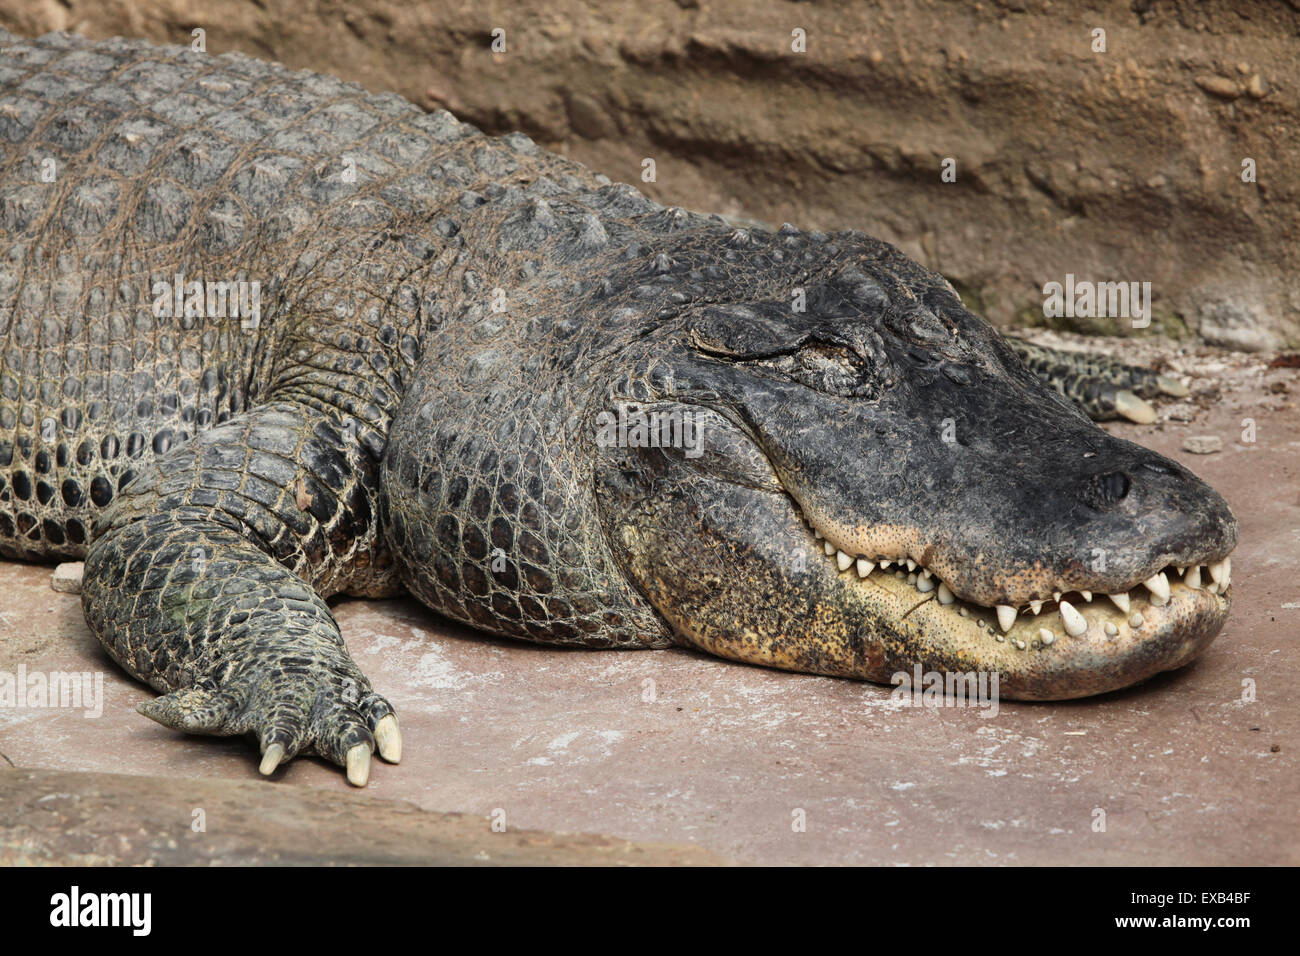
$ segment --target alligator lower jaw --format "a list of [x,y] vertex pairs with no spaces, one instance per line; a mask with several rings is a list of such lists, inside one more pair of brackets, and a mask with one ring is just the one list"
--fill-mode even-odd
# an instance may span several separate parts
[[805,520],[806,525],[829,564],[843,577],[887,586],[905,596],[909,590],[914,599],[906,615],[911,616],[920,606],[931,605],[927,618],[937,610],[939,619],[954,629],[982,632],[993,642],[1024,651],[1040,651],[1068,639],[1128,643],[1154,635],[1169,621],[1187,615],[1208,596],[1225,611],[1230,599],[1231,557],[1206,565],[1179,568],[1171,565],[1126,592],[1099,596],[1089,591],[1054,592],[1015,607],[1007,605],[986,606],[957,597],[937,575],[910,558],[876,555],[869,557],[847,554],[828,541],[823,533]]

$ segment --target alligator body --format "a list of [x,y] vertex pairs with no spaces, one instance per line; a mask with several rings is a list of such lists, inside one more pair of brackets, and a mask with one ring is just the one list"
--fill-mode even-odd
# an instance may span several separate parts
[[267,773],[299,751],[316,750],[364,784],[373,748],[396,761],[401,745],[392,708],[351,661],[325,599],[333,594],[384,595],[407,589],[435,611],[488,632],[557,645],[616,648],[691,646],[750,663],[885,682],[898,670],[998,671],[1005,696],[1052,700],[1108,691],[1193,660],[1224,623],[1236,524],[1222,499],[1179,465],[1105,432],[1029,368],[1034,365],[1098,416],[1146,408],[1132,393],[1161,385],[1152,374],[1108,363],[1084,367],[1021,344],[1026,363],[941,278],[862,232],[738,231],[719,219],[662,207],[516,135],[491,139],[443,112],[427,115],[402,99],[244,57],[54,34],[31,42],[0,33],[0,553],[16,559],[86,559],[83,602],[87,624],[123,668],[161,692],[142,712],[186,732],[252,735]]

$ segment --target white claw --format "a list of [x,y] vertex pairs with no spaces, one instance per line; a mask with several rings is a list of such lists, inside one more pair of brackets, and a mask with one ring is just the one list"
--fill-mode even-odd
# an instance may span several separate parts
[[848,569],[853,562],[854,558],[842,551],[837,551],[836,556],[836,561],[838,569],[842,572]]
[[402,738],[395,715],[389,714],[382,718],[376,726],[374,733],[377,748],[382,758],[389,763],[396,764],[400,762],[402,753]]
[[1191,589],[1199,589],[1202,587],[1201,576],[1201,567],[1197,565],[1189,568],[1185,576],[1184,584]]
[[935,582],[932,578],[928,578],[924,576],[918,576],[916,583],[917,590],[923,593],[928,593],[935,590],[936,586]]
[[1160,599],[1157,601],[1152,601],[1159,606],[1168,602],[1171,592],[1168,580],[1164,572],[1159,572],[1146,580],[1143,583],[1151,592],[1154,597]]
[[368,744],[358,744],[348,751],[346,757],[346,775],[349,783],[359,787],[364,787],[368,781],[371,759],[371,750]]
[[874,563],[864,558],[856,558],[856,570],[859,578],[867,578],[875,566]]
[[1035,600],[1029,602],[1031,612],[1036,616],[1041,612],[1043,602],[1040,600]]
[[1088,626],[1085,618],[1067,602],[1059,601],[1059,613],[1066,631],[1071,637],[1079,637],[1086,633]]
[[1189,386],[1179,379],[1169,375],[1157,375],[1156,381],[1157,386],[1163,393],[1177,397],[1187,396],[1190,392]]
[[942,605],[950,605],[954,603],[955,597],[951,591],[945,583],[941,581],[938,585],[937,594],[937,600]]
[[1130,599],[1127,593],[1119,593],[1108,595],[1109,599],[1123,612],[1127,614],[1130,610]]
[[1000,628],[1004,633],[1008,632],[1015,622],[1017,615],[1016,609],[1005,605],[999,605],[995,608]]
[[829,541],[825,541],[823,544],[824,551],[827,556],[831,556],[835,554],[837,550]]
[[1149,424],[1154,422],[1157,416],[1154,407],[1130,391],[1126,390],[1121,390],[1115,393],[1114,399],[1116,412],[1131,421],[1141,424]]
[[269,776],[273,773],[283,758],[285,751],[283,746],[277,742],[268,747],[264,754],[258,771],[263,775]]

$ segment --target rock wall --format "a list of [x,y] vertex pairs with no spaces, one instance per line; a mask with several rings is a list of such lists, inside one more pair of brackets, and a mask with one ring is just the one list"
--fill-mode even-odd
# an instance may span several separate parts
[[[1300,0],[1053,0],[777,2],[770,0],[518,0],[514,3],[434,0],[0,0],[0,25],[27,35],[63,28],[94,36],[124,34],[182,43],[201,27],[211,54],[233,49],[339,75],[376,90],[394,89],[429,109],[445,106],[490,132],[517,129],[663,201],[744,218],[822,228],[858,227],[890,240],[949,277],[994,323],[1136,334],[1127,318],[1045,317],[1043,286],[1072,274],[1079,280],[1151,283],[1153,330],[1250,350],[1300,344],[1300,288],[1296,284],[1300,223]],[[644,181],[646,159],[654,161],[654,182]]]

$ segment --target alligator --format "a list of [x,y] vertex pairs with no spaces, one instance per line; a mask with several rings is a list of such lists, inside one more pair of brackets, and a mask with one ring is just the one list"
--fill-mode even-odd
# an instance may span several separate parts
[[13,560],[85,561],[82,602],[87,625],[118,665],[159,692],[138,710],[180,732],[252,737],[266,775],[299,753],[317,753],[364,786],[374,754],[397,763],[402,744],[394,710],[351,659],[326,599],[410,593],[435,612],[484,632],[557,646],[632,649],[687,647],[743,663],[886,683],[899,671],[994,672],[1007,698],[1052,701],[1108,692],[1193,661],[1226,621],[1236,523],[1224,500],[1183,466],[1097,427],[1093,418],[1152,419],[1150,399],[1181,384],[1145,368],[1008,341],[967,308],[948,281],[864,232],[750,228],[660,204],[514,134],[491,137],[443,112],[241,55],[56,34],[29,41],[0,31],[0,553]]

